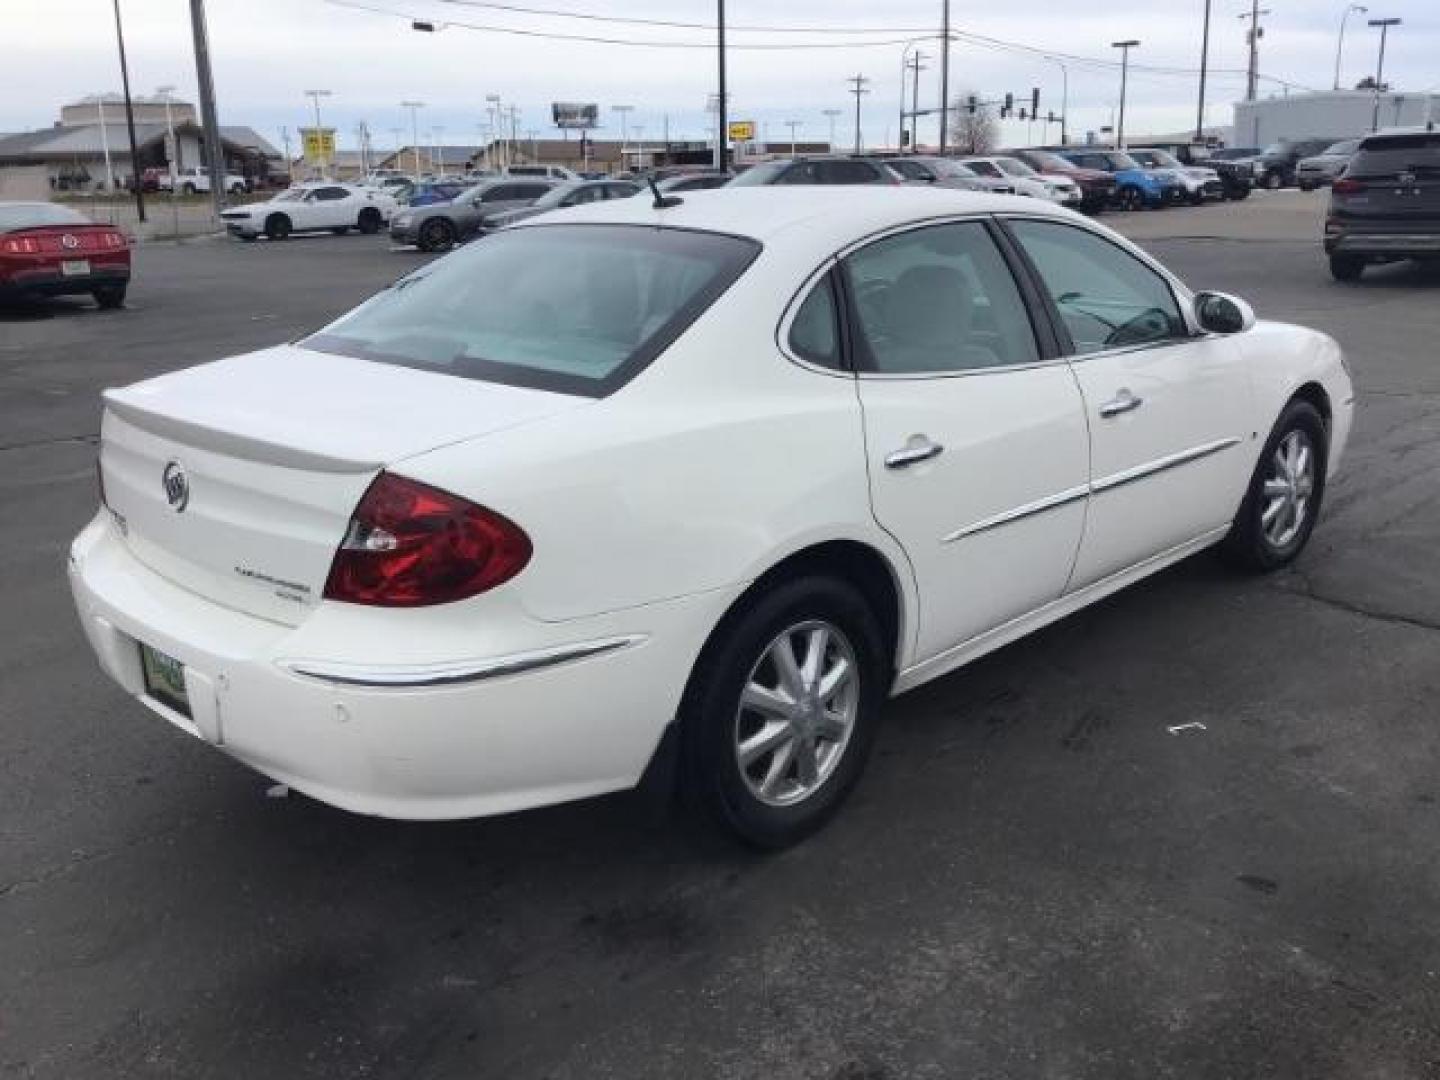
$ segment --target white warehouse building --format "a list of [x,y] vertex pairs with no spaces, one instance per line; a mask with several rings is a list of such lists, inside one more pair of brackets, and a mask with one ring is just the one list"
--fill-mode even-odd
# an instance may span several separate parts
[[1433,119],[1440,126],[1440,95],[1430,92],[1391,91],[1379,94],[1365,90],[1334,91],[1280,96],[1235,103],[1233,145],[1264,147],[1281,139],[1350,138],[1368,133],[1376,123],[1377,96],[1379,127],[1420,126]]

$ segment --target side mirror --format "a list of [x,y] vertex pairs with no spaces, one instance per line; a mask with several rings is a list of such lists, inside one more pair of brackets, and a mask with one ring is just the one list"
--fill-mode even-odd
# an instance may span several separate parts
[[1255,313],[1247,302],[1231,295],[1218,292],[1203,292],[1194,297],[1194,310],[1198,324],[1205,332],[1229,335],[1249,331],[1256,323]]

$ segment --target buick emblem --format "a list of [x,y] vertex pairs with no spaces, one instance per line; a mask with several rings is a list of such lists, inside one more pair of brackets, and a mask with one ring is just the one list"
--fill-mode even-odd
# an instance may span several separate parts
[[177,461],[172,460],[166,466],[162,475],[162,484],[168,504],[178,513],[183,512],[187,507],[190,495],[188,478],[183,466]]
[[63,234],[61,238],[61,245],[67,249],[76,249],[79,245],[79,241],[77,237],[72,234]]

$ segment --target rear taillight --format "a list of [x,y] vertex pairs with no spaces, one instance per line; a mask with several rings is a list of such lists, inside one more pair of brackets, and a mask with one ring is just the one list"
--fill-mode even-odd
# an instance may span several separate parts
[[1332,191],[1337,194],[1354,194],[1364,191],[1364,185],[1356,180],[1345,178],[1341,178],[1334,181],[1332,187]]
[[33,238],[12,238],[4,241],[3,250],[8,253],[15,254],[30,254],[37,253],[41,250],[37,241]]
[[117,231],[108,231],[102,234],[102,242],[105,247],[112,248],[123,248],[127,246],[127,242],[125,236],[121,233]]
[[533,551],[525,531],[501,515],[436,488],[384,472],[368,488],[355,511],[329,573],[324,592],[325,599],[376,606],[417,607],[458,601],[488,591],[515,577],[527,564]]

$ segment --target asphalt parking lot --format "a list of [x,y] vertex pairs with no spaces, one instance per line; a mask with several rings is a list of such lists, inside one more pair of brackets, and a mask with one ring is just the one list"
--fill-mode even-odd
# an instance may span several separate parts
[[1293,573],[1240,579],[1204,555],[892,704],[865,783],[834,825],[802,847],[766,858],[740,851],[622,796],[472,824],[413,825],[351,817],[299,797],[267,798],[268,781],[160,722],[100,676],[74,618],[63,571],[66,545],[94,510],[99,389],[293,337],[320,324],[422,260],[371,236],[242,245],[217,239],[140,248],[129,309],[111,314],[68,300],[0,313],[0,795],[0,1076],[35,1078],[682,1077],[886,1080],[905,1078],[1440,1077],[1440,472],[1440,273],[1395,266],[1348,287],[1331,282],[1318,248],[1320,196],[1265,193],[1243,204],[1112,218],[1193,284],[1246,296],[1263,316],[1306,323],[1335,335],[1349,352],[1359,392],[1356,434],[1311,546]]

